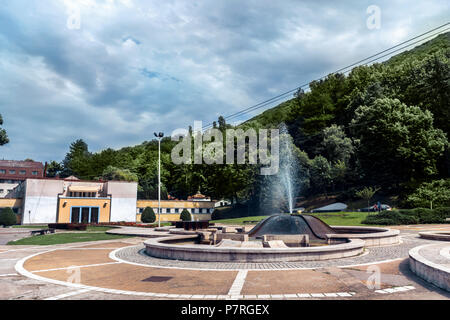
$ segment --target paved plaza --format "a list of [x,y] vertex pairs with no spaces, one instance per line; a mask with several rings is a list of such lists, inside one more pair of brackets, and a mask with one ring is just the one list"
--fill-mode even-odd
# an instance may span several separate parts
[[[135,237],[127,239],[47,246],[12,246],[0,245],[0,299],[98,300],[109,299],[193,299],[197,300],[236,299],[386,299],[450,299],[449,293],[421,279],[411,272],[408,261],[408,250],[427,244],[436,244],[435,251],[442,250],[443,242],[420,239],[418,231],[450,231],[450,225],[423,225],[394,227],[401,230],[401,244],[390,246],[368,248],[361,256],[336,260],[281,263],[212,263],[165,260],[148,257],[142,252],[144,238]],[[12,234],[2,234],[1,239],[14,239],[23,235]],[[426,256],[436,262],[442,262],[445,256]],[[373,282],[378,276],[379,282]]]

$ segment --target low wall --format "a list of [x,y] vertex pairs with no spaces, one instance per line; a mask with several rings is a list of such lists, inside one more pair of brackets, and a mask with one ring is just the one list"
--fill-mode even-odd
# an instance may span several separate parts
[[429,244],[414,248],[409,251],[409,263],[411,271],[423,279],[445,290],[450,292],[450,268],[446,266],[434,263],[428,260],[421,255],[419,251],[424,248],[428,246],[434,246]]
[[190,236],[175,236],[162,239],[150,239],[144,242],[147,254],[154,257],[167,259],[191,261],[218,262],[287,262],[300,261],[323,260],[335,259],[349,257],[358,255],[363,252],[364,245],[364,241],[359,239],[354,239],[350,240],[346,243],[326,246],[316,247],[288,248],[253,248],[231,247],[219,247],[193,244],[189,245],[178,245],[173,243],[177,241],[195,240],[199,237],[192,235]]
[[450,241],[450,232],[419,232],[420,237],[425,239],[441,241]]
[[349,239],[361,239],[365,241],[365,246],[368,247],[391,245],[400,243],[400,231],[395,229],[391,229],[372,227],[346,226],[345,227],[339,226],[333,226],[331,227],[339,233],[333,234],[326,235],[330,242],[336,239],[340,239],[344,238]]

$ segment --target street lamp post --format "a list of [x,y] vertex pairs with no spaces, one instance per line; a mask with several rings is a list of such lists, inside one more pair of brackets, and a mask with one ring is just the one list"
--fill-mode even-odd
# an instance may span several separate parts
[[161,140],[164,136],[164,134],[163,132],[157,133],[155,131],[154,135],[158,138],[158,147],[159,145],[158,154],[158,227],[161,227],[161,221],[160,217],[161,211]]

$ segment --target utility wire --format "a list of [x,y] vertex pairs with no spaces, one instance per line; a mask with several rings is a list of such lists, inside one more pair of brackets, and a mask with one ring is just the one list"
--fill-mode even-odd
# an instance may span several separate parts
[[[448,22],[440,26],[432,29],[426,32],[395,45],[376,54],[370,56],[338,70],[332,73],[315,80],[313,81],[318,81],[322,80],[331,75],[342,72],[345,73],[354,67],[358,65],[366,65],[373,62],[407,48],[422,41],[425,41],[437,35],[445,32],[449,30],[448,28],[445,29],[430,35],[429,34],[444,27],[448,26],[450,22]],[[294,89],[292,89],[274,97],[252,106],[223,118],[226,120],[230,120],[269,105],[284,98],[300,89],[308,87],[312,81],[301,85]],[[203,126],[203,129],[207,129],[213,126],[213,123]],[[426,35],[428,36],[413,43],[408,43],[424,36]],[[399,47],[407,43],[409,44],[400,48],[396,50],[392,51],[391,50]],[[384,53],[388,53],[381,56],[378,56]],[[363,64],[361,64],[365,61],[368,61]]]
[[[438,34],[443,33],[450,30],[450,29],[445,29],[439,33],[433,34],[425,38],[409,44],[405,46],[381,56],[360,65],[366,65],[376,61],[380,59],[393,54],[397,52],[401,51],[422,41],[424,41],[432,38]],[[281,97],[271,101],[269,103],[255,107],[253,109],[243,112],[239,113],[241,114],[228,116],[227,120],[229,120],[247,113],[254,111],[258,109],[269,105],[274,102],[282,99],[284,97]],[[340,72],[346,73],[350,71],[352,70],[345,70],[343,67]],[[306,84],[301,87],[297,88],[297,90],[301,88],[303,88],[309,86],[309,84]],[[329,76],[329,75],[328,75],[314,81],[319,81]],[[339,72],[337,72],[330,74],[335,74]]]
[[[228,120],[241,116],[245,114],[256,110],[269,105],[275,101],[277,101],[285,97],[289,94],[298,90],[302,88],[305,88],[309,86],[311,82],[308,83],[301,86],[291,90],[281,95],[275,97],[259,104],[246,109],[232,115],[226,117],[225,119]],[[428,37],[409,44],[403,47],[376,58],[365,63],[360,65],[366,65],[373,62],[407,48],[420,42],[425,41],[437,35],[445,32],[450,29],[446,29],[444,30],[428,36]],[[331,75],[341,72],[345,73],[352,70],[351,69],[356,63],[346,67],[342,68],[338,71],[322,77],[314,81],[319,81],[324,79]],[[364,61],[370,58],[365,59],[360,61]],[[388,51],[387,49],[382,52]],[[394,48],[393,46],[390,50]],[[377,56],[374,55],[370,57]],[[398,45],[394,46],[397,47]],[[349,69],[351,70],[345,70]]]

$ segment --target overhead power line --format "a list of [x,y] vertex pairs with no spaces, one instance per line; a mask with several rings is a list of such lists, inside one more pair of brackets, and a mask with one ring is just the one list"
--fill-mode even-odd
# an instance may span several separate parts
[[[364,59],[358,61],[324,76],[320,78],[301,85],[295,88],[259,103],[223,118],[226,120],[230,120],[244,115],[272,104],[286,98],[301,89],[306,88],[314,81],[319,81],[324,79],[331,75],[339,73],[345,73],[359,65],[366,65],[403,50],[420,42],[425,41],[442,33],[444,33],[450,30],[447,26],[450,25],[450,21],[440,26],[432,29],[426,32],[409,39],[389,48],[379,52]],[[207,129],[213,126],[213,122],[203,126],[203,129]],[[422,39],[412,42],[414,40],[421,38]]]

